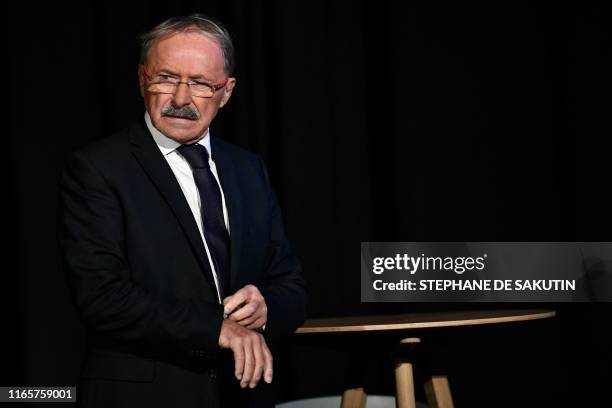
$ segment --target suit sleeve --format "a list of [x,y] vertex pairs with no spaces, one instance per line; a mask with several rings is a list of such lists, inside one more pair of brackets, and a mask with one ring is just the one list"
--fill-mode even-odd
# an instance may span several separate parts
[[130,280],[131,275],[125,245],[123,214],[120,199],[100,172],[82,155],[75,154],[68,160],[60,182],[60,208],[58,234],[64,268],[72,296],[82,320],[96,332],[117,341],[131,345],[172,354],[214,357],[218,349],[218,340],[222,320],[223,306],[197,299],[187,301],[171,298],[161,298]]
[[281,210],[274,192],[271,186],[266,168],[260,159],[262,171],[265,179],[265,183],[268,193],[268,200],[271,228],[270,238],[268,246],[269,254],[264,283],[260,289],[268,307],[268,315],[266,327],[264,333],[266,339],[273,342],[295,331],[304,321],[306,312],[307,296],[306,284],[302,274],[302,267],[296,256],[292,251],[285,235]]

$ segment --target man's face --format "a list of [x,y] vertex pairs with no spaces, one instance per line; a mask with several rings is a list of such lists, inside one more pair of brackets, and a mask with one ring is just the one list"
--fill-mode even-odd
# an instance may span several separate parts
[[196,80],[216,85],[226,79],[223,55],[220,47],[215,41],[200,33],[192,32],[175,34],[157,41],[150,50],[146,66],[140,65],[138,71],[141,94],[144,99],[145,105],[154,126],[166,136],[182,144],[195,142],[210,125],[219,108],[225,105],[230,98],[235,82],[235,78],[229,78],[225,87],[217,90],[211,98],[196,97],[192,95],[191,90],[186,84],[179,84],[174,93],[168,94],[148,91],[150,80],[147,75],[154,77],[160,74],[165,74],[180,78],[180,81]]

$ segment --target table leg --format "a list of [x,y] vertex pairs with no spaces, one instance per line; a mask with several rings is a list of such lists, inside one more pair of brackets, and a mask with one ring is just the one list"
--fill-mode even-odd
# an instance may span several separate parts
[[397,408],[416,408],[413,374],[412,364],[407,358],[396,358],[395,363],[396,397],[397,399]]
[[[396,401],[397,408],[416,408],[416,404],[414,386],[412,359],[405,356],[395,358]],[[403,350],[404,354],[408,353],[409,356],[413,356],[414,347],[421,342],[420,338],[414,337],[402,339],[399,343],[399,347]]]
[[452,408],[454,407],[451,394],[447,376],[445,375],[433,375],[425,384],[425,392],[429,408]]
[[345,390],[342,396],[341,408],[365,408],[367,396],[363,388],[354,388]]

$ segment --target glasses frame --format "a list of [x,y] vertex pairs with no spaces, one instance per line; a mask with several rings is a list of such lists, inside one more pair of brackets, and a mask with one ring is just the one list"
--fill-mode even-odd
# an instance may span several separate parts
[[[154,91],[155,93],[168,94],[173,94],[177,91],[180,84],[184,84],[188,87],[191,92],[192,96],[202,98],[212,98],[216,92],[226,86],[229,80],[229,77],[218,83],[213,84],[202,82],[198,82],[193,80],[185,81],[176,80],[171,82],[176,86],[173,92],[168,92]],[[209,86],[213,93],[209,96],[205,96],[195,95],[191,89],[191,85],[196,84]],[[143,66],[143,71],[145,78],[149,81],[149,85],[161,84],[161,81],[153,82],[152,83],[153,77],[151,72],[147,66]],[[171,77],[171,75],[167,75]]]

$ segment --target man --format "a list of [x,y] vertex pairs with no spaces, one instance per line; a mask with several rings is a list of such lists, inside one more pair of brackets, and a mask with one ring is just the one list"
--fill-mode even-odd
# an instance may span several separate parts
[[59,239],[68,281],[77,308],[88,329],[88,351],[82,371],[82,385],[78,397],[83,406],[122,407],[162,407],[271,406],[270,394],[264,392],[274,376],[269,343],[286,336],[302,323],[305,312],[306,293],[300,265],[285,239],[280,210],[261,159],[245,150],[211,137],[209,126],[220,108],[228,103],[237,80],[233,76],[233,45],[224,27],[200,15],[168,19],[142,37],[141,62],[137,71],[146,109],[143,120],[72,155],[62,175]]

